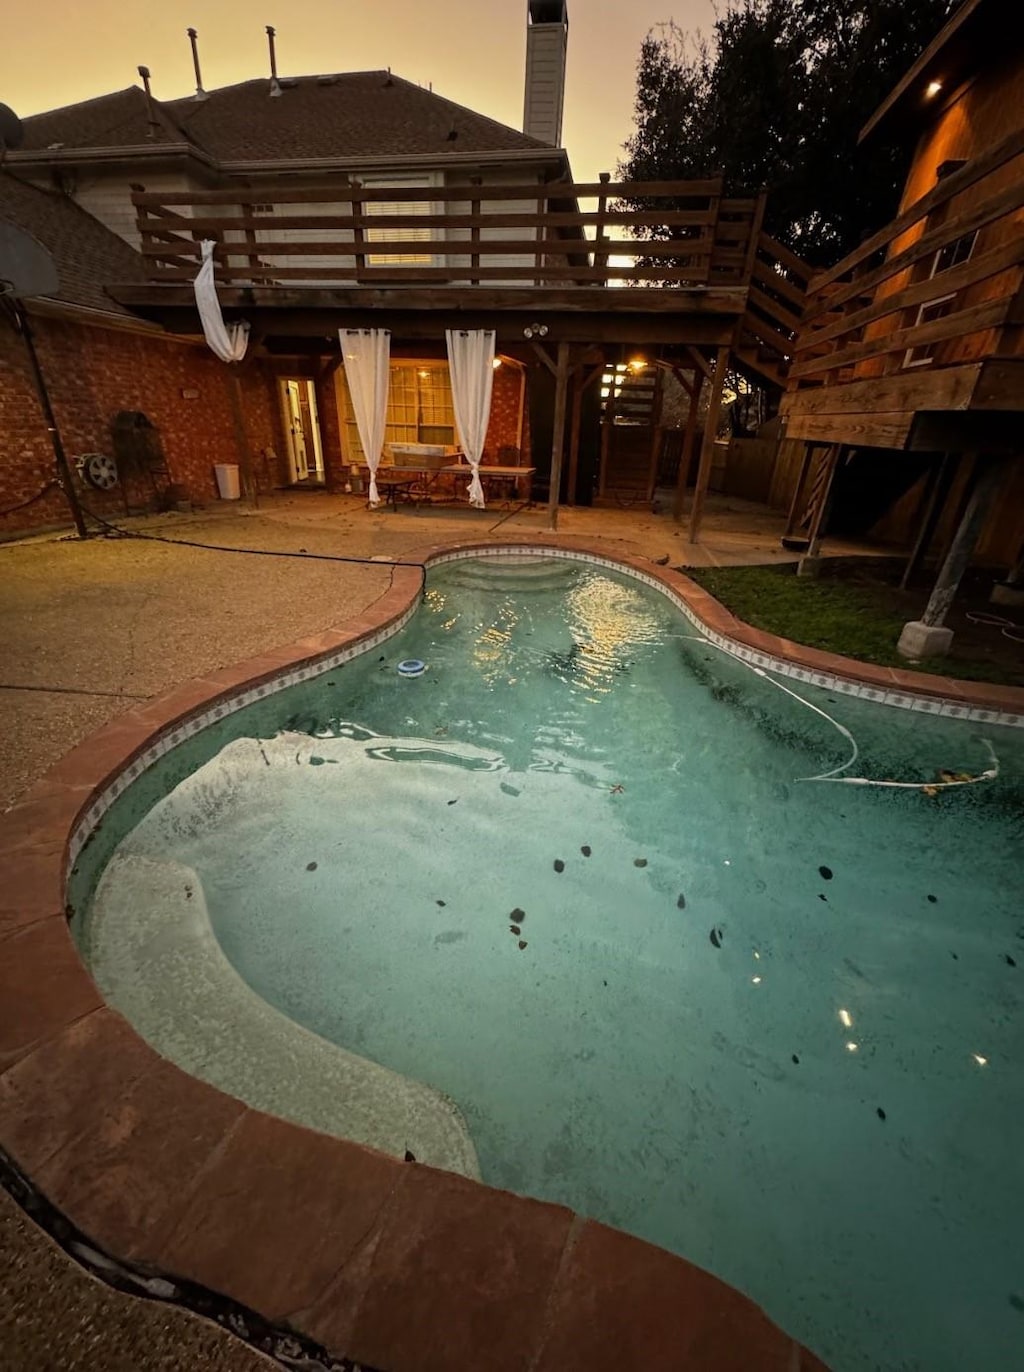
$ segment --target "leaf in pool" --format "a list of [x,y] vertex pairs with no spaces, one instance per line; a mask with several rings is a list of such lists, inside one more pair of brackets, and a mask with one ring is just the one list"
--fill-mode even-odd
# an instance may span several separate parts
[[680,893],[677,899],[677,908],[681,910],[686,908],[686,899],[684,894]]
[[833,880],[833,873],[831,869],[825,865],[821,865],[818,870],[821,877],[825,880]]
[[528,945],[526,940],[520,939],[518,942],[518,948],[521,950],[525,950]]
[[518,938],[521,934],[521,927],[515,924],[510,924],[510,931]]
[[512,922],[521,924],[525,918],[525,911],[517,907],[511,913],[510,918]]
[[877,1115],[880,1120],[885,1121],[886,1119],[886,1113],[884,1109],[879,1106],[876,1110]]
[[436,902],[437,906],[443,908],[446,906],[446,902],[442,899],[437,899]]
[[448,807],[458,803],[458,798],[454,798],[447,801]]
[[507,783],[503,782],[500,785],[501,792],[514,797],[518,797],[521,793],[519,789]]
[[637,868],[644,868],[649,864],[646,858],[639,857],[634,859],[633,865]]
[[417,1160],[412,1151],[407,1148],[404,1154],[404,1162],[416,1162]]
[[827,902],[827,896],[823,893],[819,893],[819,900]]
[[937,903],[937,897],[933,894],[928,894],[926,897],[929,903]]
[[723,934],[721,928],[717,927],[713,927],[710,932],[710,940],[715,948],[721,948],[722,944],[722,938]]
[[582,845],[580,849],[581,854],[585,857],[589,858],[591,856],[592,852],[590,845]]
[[1017,965],[1015,960],[1012,956],[1008,954],[1004,954],[1004,958],[1006,963],[1011,967],[1016,967]]
[[793,1054],[791,1060],[795,1065],[799,1065],[800,1061],[799,1055]]
[[318,865],[316,861],[311,861],[306,865],[306,869],[309,873],[317,870]]
[[565,868],[565,864],[563,860],[559,859],[554,859],[553,866],[556,873],[562,873]]

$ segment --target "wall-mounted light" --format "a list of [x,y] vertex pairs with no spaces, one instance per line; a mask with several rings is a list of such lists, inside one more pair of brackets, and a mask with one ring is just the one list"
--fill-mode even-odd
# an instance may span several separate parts
[[645,370],[648,364],[646,360],[642,357],[637,357],[630,360],[628,365],[630,370],[635,373]]
[[926,99],[933,99],[942,89],[942,82],[939,80],[932,80],[928,85],[926,89]]
[[499,356],[495,356],[492,362],[492,367],[495,371],[502,366],[502,360]]
[[538,323],[534,323],[524,328],[523,332],[525,338],[530,339],[534,337],[545,337],[548,333],[548,325]]

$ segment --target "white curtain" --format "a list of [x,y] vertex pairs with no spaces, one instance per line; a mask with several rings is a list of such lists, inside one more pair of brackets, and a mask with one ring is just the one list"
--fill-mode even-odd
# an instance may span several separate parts
[[202,264],[193,284],[196,302],[205,338],[212,351],[224,362],[240,362],[246,354],[250,325],[241,321],[228,327],[224,322],[215,286],[213,254],[216,244],[212,241],[206,240],[201,243]]
[[493,365],[495,353],[495,331],[446,330],[446,339],[455,417],[462,448],[471,466],[472,474],[468,495],[471,505],[483,509],[485,504],[479,471],[489,421],[493,383]]
[[339,330],[344,366],[361,444],[370,470],[369,503],[372,509],[380,504],[375,478],[384,443],[389,387],[390,332],[386,330]]

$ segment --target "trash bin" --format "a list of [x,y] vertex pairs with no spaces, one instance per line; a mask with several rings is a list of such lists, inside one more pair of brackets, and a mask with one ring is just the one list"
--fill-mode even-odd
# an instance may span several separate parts
[[230,500],[236,500],[240,498],[239,466],[235,464],[215,464],[214,469],[216,481],[220,498]]

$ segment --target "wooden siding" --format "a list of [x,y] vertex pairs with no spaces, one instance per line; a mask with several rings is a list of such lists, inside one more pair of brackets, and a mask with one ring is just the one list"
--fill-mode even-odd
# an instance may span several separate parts
[[[791,437],[899,447],[909,443],[918,412],[980,409],[973,390],[988,360],[1024,356],[1022,288],[1024,276],[1024,59],[1014,53],[953,93],[919,141],[898,217],[835,267],[816,276],[810,284],[783,407]],[[1024,409],[1024,394],[1007,386],[995,408]]]

